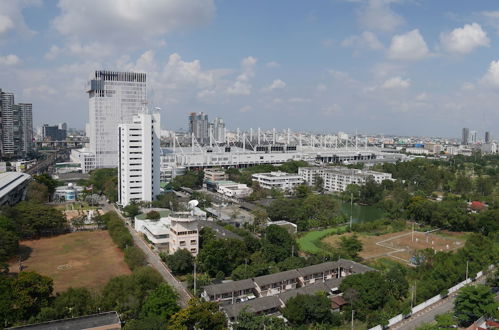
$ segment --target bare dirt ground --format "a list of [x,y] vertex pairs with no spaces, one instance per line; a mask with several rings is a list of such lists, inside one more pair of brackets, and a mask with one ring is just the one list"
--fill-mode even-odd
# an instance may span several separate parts
[[[24,271],[34,271],[50,277],[54,280],[54,292],[60,292],[70,287],[84,287],[99,290],[112,278],[117,276],[131,273],[123,258],[123,253],[113,242],[107,231],[93,231],[77,232],[46,238],[19,242],[24,261],[22,263]],[[10,272],[19,272],[19,260],[13,260],[10,265]]]
[[[434,233],[415,232],[412,234],[410,230],[393,233],[377,236],[357,235],[363,245],[363,249],[359,255],[364,259],[373,259],[383,257],[390,257],[399,261],[408,262],[415,254],[419,250],[430,248],[439,251],[451,251],[464,246],[464,241],[457,236],[446,234],[445,236]],[[326,237],[322,241],[333,246],[337,246],[342,236],[350,236],[353,234],[347,233],[342,235],[334,235]]]

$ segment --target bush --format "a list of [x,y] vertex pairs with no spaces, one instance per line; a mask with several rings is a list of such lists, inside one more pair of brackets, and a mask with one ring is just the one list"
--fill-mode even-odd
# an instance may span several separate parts
[[161,217],[159,212],[152,210],[154,211],[151,211],[146,214],[147,218],[147,219],[154,220],[159,220],[160,218]]
[[144,266],[147,264],[146,257],[142,250],[134,246],[128,246],[124,251],[124,257],[125,261],[131,270],[135,270],[138,267]]

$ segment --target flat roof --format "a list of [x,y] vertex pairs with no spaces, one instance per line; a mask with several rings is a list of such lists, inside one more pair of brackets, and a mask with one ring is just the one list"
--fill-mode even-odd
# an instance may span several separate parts
[[109,312],[73,318],[57,320],[40,323],[29,325],[7,328],[5,329],[21,329],[44,330],[62,330],[85,329],[89,329],[107,326],[112,325],[119,325],[121,329],[121,321],[119,317],[117,312],[113,311]]
[[259,298],[240,303],[225,305],[222,306],[229,318],[234,318],[238,316],[240,312],[246,308],[248,312],[256,313],[267,310],[275,308],[279,308],[281,305],[280,299],[276,296],[268,296]]
[[285,303],[290,299],[297,296],[298,295],[313,295],[319,292],[323,292],[327,293],[331,290],[330,289],[325,283],[321,282],[318,282],[311,285],[309,285],[292,290],[289,290],[279,294],[278,297]]
[[209,285],[204,287],[204,291],[209,295],[217,295],[239,291],[255,288],[254,283],[252,279],[246,279],[242,280],[228,282],[217,284]]
[[23,183],[27,181],[31,178],[31,176],[27,174],[18,172],[3,172],[5,173],[0,173],[0,199],[9,193],[18,186]]
[[291,270],[290,270],[273,274],[266,275],[257,277],[254,278],[254,282],[260,287],[274,283],[278,283],[279,282],[298,278],[301,276],[299,272],[295,269]]
[[[169,210],[163,210],[159,211],[153,210],[159,213],[161,218],[165,218],[169,216],[171,213],[171,211]],[[148,220],[147,217],[147,213],[142,213],[138,215],[135,218],[139,220]]]

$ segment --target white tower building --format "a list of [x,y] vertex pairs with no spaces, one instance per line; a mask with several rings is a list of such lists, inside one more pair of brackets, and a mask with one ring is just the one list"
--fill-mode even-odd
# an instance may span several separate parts
[[199,232],[197,218],[189,212],[177,212],[168,217],[170,221],[169,248],[169,253],[172,254],[181,249],[187,249],[192,255],[197,256],[199,249]]
[[119,124],[124,124],[131,123],[133,116],[138,114],[147,100],[146,89],[146,74],[142,73],[103,71],[96,71],[94,75],[89,82],[87,91],[89,95],[89,125],[87,133],[90,142],[89,151],[95,155],[95,168],[118,167],[118,139],[116,131]]
[[160,192],[160,113],[149,113],[146,109],[143,112],[133,117],[132,123],[128,124],[122,124],[118,126],[119,148],[119,164],[118,168],[119,184],[118,192],[120,205],[125,206],[134,201],[152,201]]

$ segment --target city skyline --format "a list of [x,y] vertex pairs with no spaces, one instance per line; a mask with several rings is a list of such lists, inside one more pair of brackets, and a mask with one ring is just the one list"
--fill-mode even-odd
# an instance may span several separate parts
[[[110,0],[77,2],[67,1],[3,1],[0,7],[0,86],[34,105],[33,126],[64,121],[71,127],[83,128],[88,119],[88,101],[84,86],[95,69],[141,72],[147,73],[149,105],[162,107],[163,129],[186,128],[185,117],[192,112],[206,112],[212,118],[223,117],[229,129],[255,127],[327,132],[343,131],[365,133],[459,137],[463,126],[478,131],[480,139],[485,131],[497,137],[499,72],[498,50],[499,4],[492,2],[443,1],[365,0],[354,1],[340,0],[318,3],[279,1],[268,3],[264,1],[245,2],[197,1],[149,1],[147,6],[139,6],[133,1],[122,3]],[[93,14],[84,16],[85,9]]]

